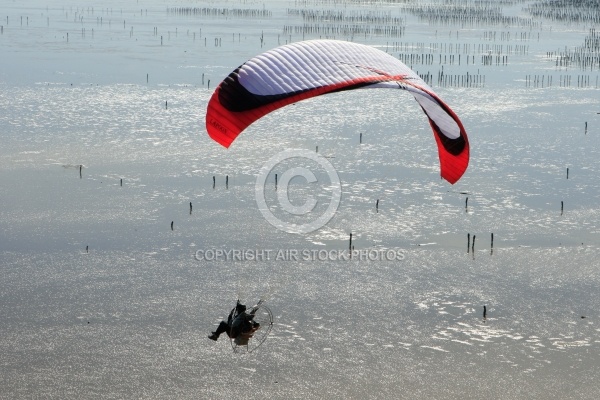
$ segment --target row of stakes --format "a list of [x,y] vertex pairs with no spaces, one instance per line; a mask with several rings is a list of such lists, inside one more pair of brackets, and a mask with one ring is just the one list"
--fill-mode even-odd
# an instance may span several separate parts
[[[476,235],[473,235],[472,242],[471,241],[471,237],[470,233],[467,233],[467,253],[475,253],[475,247]],[[349,233],[349,244],[348,248],[350,252],[351,251],[355,249],[352,243],[353,239],[353,233]],[[494,240],[494,235],[495,234],[491,233],[490,252],[490,254],[493,254]]]
[[[499,12],[500,8],[497,2],[493,0],[480,1],[477,5],[463,6],[458,2],[449,2],[448,7],[443,7],[427,4],[405,5],[406,1],[395,0],[390,3],[403,3],[401,9],[403,13],[417,15],[420,19],[432,22],[438,21],[442,24],[457,23],[461,25],[478,25],[483,22],[493,25],[506,25],[525,26],[531,28],[538,25],[531,18],[515,17],[508,17]],[[332,3],[337,4],[339,8],[334,11],[324,11],[320,9],[300,8],[286,8],[287,16],[302,17],[304,22],[318,21],[339,23],[346,22],[354,22],[366,24],[388,23],[395,25],[405,25],[405,17],[392,17],[389,12],[383,11],[378,12],[371,9],[352,9],[342,12],[357,2],[352,0],[340,1],[322,0],[313,3],[320,6]],[[539,2],[528,6],[523,10],[531,15],[540,18],[577,23],[592,23],[600,21],[600,15],[596,9],[597,4],[592,0],[580,1],[580,7],[574,7],[568,2],[554,3],[556,2]],[[242,19],[271,18],[273,15],[272,11],[263,7],[259,8],[191,7],[170,7],[165,10],[168,15],[203,16],[229,18],[234,17]],[[75,16],[82,14],[95,15],[99,13],[106,15],[113,15],[113,8],[75,7]],[[141,8],[140,15],[148,15],[148,10]],[[123,14],[122,7],[117,13]],[[69,9],[73,13],[73,6]]]
[[[468,233],[467,236],[468,240],[467,251],[468,253],[470,248],[474,254],[474,249],[475,245],[476,235],[473,235],[473,240],[471,244],[470,233]],[[349,249],[353,250],[354,248],[352,244],[352,233],[350,233],[349,245]],[[491,233],[491,253],[493,253],[493,247],[494,235],[495,234]],[[376,212],[378,213],[380,200],[381,199],[377,199],[375,205]],[[465,212],[468,212],[468,197],[466,197],[465,202]],[[189,213],[191,216],[193,209],[192,202],[189,202]],[[229,178],[227,174],[225,180],[225,186],[227,190],[228,188]],[[213,182],[212,186],[214,190],[216,187],[216,176],[213,176]],[[275,189],[277,189],[278,179],[278,174],[275,174]],[[561,201],[561,216],[564,212],[564,201]],[[80,180],[82,177],[82,171],[83,165],[80,165],[79,168]],[[361,132],[359,135],[359,143],[362,144],[363,135]],[[569,167],[566,170],[566,179],[569,179]],[[172,221],[170,226],[172,231],[174,229],[174,221]],[[585,132],[587,135],[587,122],[585,122]],[[123,184],[123,180],[121,177],[120,182],[121,188]],[[318,154],[318,146],[316,146],[316,151]],[[86,254],[88,251],[88,246],[86,246]],[[167,107],[167,103],[165,100],[165,107]]]

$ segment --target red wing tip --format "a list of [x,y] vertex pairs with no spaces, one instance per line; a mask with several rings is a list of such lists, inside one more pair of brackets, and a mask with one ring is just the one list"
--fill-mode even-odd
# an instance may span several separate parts
[[445,173],[441,175],[441,177],[451,184],[453,185],[460,180],[466,171],[466,169],[459,174],[451,174]]
[[209,135],[213,140],[221,145],[226,148],[229,148],[232,143],[233,143],[234,139],[231,138],[222,134],[215,134],[211,129],[207,129]]
[[231,145],[233,141],[227,140],[218,140],[213,138],[215,141],[224,147],[228,149]]

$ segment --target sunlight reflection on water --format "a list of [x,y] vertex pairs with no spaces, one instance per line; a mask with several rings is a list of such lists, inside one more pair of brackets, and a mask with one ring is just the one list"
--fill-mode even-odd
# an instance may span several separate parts
[[[597,88],[527,87],[523,77],[553,68],[541,54],[559,47],[580,45],[583,29],[552,27],[572,31],[562,36],[541,28],[542,40],[528,42],[529,54],[511,55],[508,66],[446,65],[445,73],[486,73],[486,85],[478,88],[433,87],[463,120],[471,143],[471,164],[464,177],[454,187],[440,180],[435,143],[425,117],[408,93],[389,90],[352,91],[315,98],[273,112],[250,126],[227,151],[209,139],[204,130],[204,110],[217,81],[261,49],[258,38],[264,30],[266,50],[287,39],[277,33],[292,18],[281,11],[272,20],[198,19],[166,14],[162,1],[149,2],[133,9],[111,2],[93,11],[65,1],[64,8],[10,6],[0,39],[0,51],[11,55],[0,73],[0,215],[1,383],[6,397],[87,397],[236,398],[241,387],[252,388],[249,397],[424,398],[471,396],[547,398],[550,392],[558,397],[592,398],[597,393],[598,331],[594,313],[597,308],[599,215]],[[280,151],[292,148],[316,150],[335,167],[342,184],[342,199],[336,215],[324,228],[301,236],[278,231],[263,218],[255,202],[255,180],[264,163]],[[233,357],[227,343],[208,341],[205,336],[226,314],[236,296],[250,302],[264,295],[275,315],[276,325],[265,346],[251,356]],[[355,250],[394,250],[403,257],[393,260],[276,259],[279,250],[335,251],[348,249],[350,232]],[[271,250],[268,260],[195,260],[198,250]],[[449,39],[412,19],[404,43],[444,42]],[[292,201],[312,194],[323,203],[328,199],[328,188],[316,193],[294,181]],[[485,27],[461,30],[461,41],[478,43]],[[277,198],[271,174],[265,192],[269,199]],[[439,65],[414,66],[436,77]],[[20,15],[30,15],[30,27],[18,25]],[[380,37],[370,36],[363,41],[383,47]],[[476,242],[473,252],[467,245],[467,235]],[[488,319],[482,320],[482,305],[488,306]]]

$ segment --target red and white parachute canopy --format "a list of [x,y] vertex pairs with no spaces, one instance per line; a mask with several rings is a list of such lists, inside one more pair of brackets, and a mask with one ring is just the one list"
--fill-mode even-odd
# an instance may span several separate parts
[[310,40],[281,46],[254,57],[233,71],[217,87],[208,104],[206,118],[206,128],[210,137],[227,148],[245,128],[263,116],[277,109],[295,102],[327,93],[360,88],[391,88],[407,90],[412,94],[428,118],[437,143],[442,177],[453,184],[464,174],[469,162],[469,143],[464,127],[457,116],[417,74],[396,58],[382,51],[365,45],[335,40]]

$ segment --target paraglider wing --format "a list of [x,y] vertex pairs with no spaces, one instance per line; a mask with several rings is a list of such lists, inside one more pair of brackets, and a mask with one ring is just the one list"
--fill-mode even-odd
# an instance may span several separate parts
[[464,127],[457,116],[417,74],[396,58],[382,51],[365,45],[335,40],[310,40],[281,46],[254,57],[236,69],[217,87],[208,104],[206,118],[206,128],[210,137],[227,148],[245,128],[263,116],[286,105],[323,94],[359,88],[391,88],[407,90],[413,95],[429,119],[438,147],[442,177],[451,183],[455,183],[465,172],[469,161],[469,143]]

